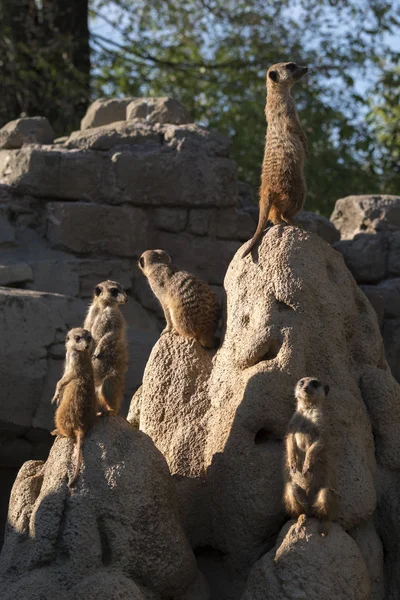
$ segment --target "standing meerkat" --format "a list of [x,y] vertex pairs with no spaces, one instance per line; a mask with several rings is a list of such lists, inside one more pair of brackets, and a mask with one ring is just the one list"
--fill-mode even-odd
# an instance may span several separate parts
[[293,518],[302,515],[317,517],[320,521],[320,532],[323,537],[329,533],[331,521],[336,518],[336,497],[334,475],[329,446],[329,438],[324,417],[324,402],[330,386],[323,386],[320,381],[314,378],[303,378],[296,384],[295,395],[297,402],[297,409],[289,423],[286,440],[284,503],[287,511]]
[[93,370],[91,359],[91,352],[92,338],[88,330],[80,328],[73,328],[66,336],[66,360],[64,374],[57,384],[53,401],[59,405],[55,415],[55,422],[56,428],[51,435],[58,435],[70,438],[77,442],[76,452],[77,454],[75,472],[69,483],[69,488],[74,485],[78,477],[82,460],[82,449],[84,437],[89,429],[95,423],[97,408]]
[[113,411],[118,414],[123,397],[125,381],[125,374],[128,368],[128,346],[126,334],[126,323],[119,306],[127,302],[127,296],[122,285],[114,281],[107,280],[95,286],[93,299],[84,323],[84,328],[90,331],[94,342],[94,346],[92,358],[97,396],[100,410],[104,412]]
[[303,172],[305,159],[308,153],[306,136],[301,126],[294,101],[290,93],[292,86],[308,72],[308,68],[291,62],[275,64],[268,69],[266,78],[267,98],[265,113],[268,124],[261,178],[261,184],[259,198],[259,219],[256,231],[242,255],[242,258],[249,254],[261,237],[269,219],[274,224],[294,225],[293,217],[303,208],[306,191],[306,186]]
[[197,339],[204,348],[212,348],[216,346],[215,333],[219,321],[220,309],[217,297],[207,284],[185,271],[179,269],[171,263],[171,257],[163,250],[148,250],[141,255],[138,263],[140,268],[148,280],[152,290],[162,306],[167,324],[161,335],[168,332],[173,332],[184,337]]

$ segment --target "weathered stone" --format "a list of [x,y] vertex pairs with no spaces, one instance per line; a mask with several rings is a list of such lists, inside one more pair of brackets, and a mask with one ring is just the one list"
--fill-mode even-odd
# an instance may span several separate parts
[[[45,428],[50,424],[48,419],[44,424],[38,417],[40,404],[45,381],[48,373],[47,348],[55,341],[56,333],[60,330],[64,338],[68,329],[81,322],[84,315],[85,307],[82,301],[63,296],[15,289],[1,288],[0,293],[0,317],[2,334],[0,340],[0,379],[2,383],[2,401],[0,405],[0,421],[30,428],[35,420],[35,426]],[[52,393],[44,399],[47,405],[53,394]],[[61,361],[57,360],[59,373],[62,369]]]
[[111,98],[113,99],[102,98],[98,99],[90,105],[86,113],[81,122],[81,130],[98,127],[119,121],[123,121],[126,120],[126,108],[134,98],[132,97],[128,97],[124,98]]
[[229,158],[231,142],[230,138],[216,131],[211,131],[193,123],[184,126],[174,125],[159,126],[158,129],[163,137],[163,141],[164,145],[179,152],[186,151],[196,152],[200,151],[210,156]]
[[309,600],[350,600],[371,600],[370,577],[362,555],[355,542],[338,525],[334,525],[331,532],[325,539],[318,534],[318,525],[314,519],[309,519],[306,526],[299,526],[291,521],[283,529],[279,537],[275,548],[258,561],[251,571],[242,600],[275,600],[279,599],[294,600],[301,598]]
[[340,240],[340,233],[332,222],[324,216],[311,212],[302,210],[295,218],[296,222],[300,224],[305,230],[317,234],[330,244],[332,244]]
[[340,231],[342,240],[351,239],[360,232],[372,234],[383,231],[391,231],[400,229],[400,196],[380,195],[358,195],[350,196],[337,200],[334,210],[331,216],[331,220],[338,230]]
[[157,144],[161,143],[161,134],[148,124],[142,123],[121,121],[119,122],[74,132],[69,137],[64,144],[65,147],[70,149],[74,148],[84,150],[90,149],[95,150],[106,151],[116,146],[153,143]]
[[8,219],[4,215],[0,214],[0,247],[9,247],[15,245],[15,229],[10,223]]
[[144,210],[132,207],[120,207],[77,202],[73,203],[66,203],[59,202],[48,204],[48,220],[47,237],[53,246],[82,254],[110,255],[126,257],[139,256],[146,245],[148,220]]
[[256,227],[253,219],[248,213],[235,209],[230,208],[228,209],[219,209],[217,221],[217,235],[219,238],[243,241],[249,240],[254,233]]
[[237,200],[236,165],[232,160],[225,158],[212,158],[202,153],[196,153],[189,151],[176,152],[164,147],[147,146],[116,153],[112,157],[115,167],[116,180],[120,193],[114,201],[118,203],[131,202],[137,205],[186,207],[229,206],[235,205]]
[[387,243],[383,236],[367,234],[359,234],[352,240],[342,240],[334,244],[334,248],[340,252],[343,256],[347,266],[358,283],[377,283],[385,278],[387,270]]
[[388,279],[380,283],[376,286],[378,291],[381,295],[383,299],[384,305],[384,318],[400,318],[400,278],[395,278],[393,279]]
[[[265,548],[265,540],[275,535],[285,520],[282,505],[282,473],[283,439],[294,408],[293,390],[296,382],[306,374],[314,374],[331,386],[327,410],[337,482],[340,526],[349,529],[369,520],[376,507],[375,475],[377,458],[397,470],[397,450],[388,438],[375,446],[370,423],[378,420],[377,409],[386,416],[391,411],[386,391],[400,407],[400,390],[388,371],[375,312],[346,269],[341,255],[319,237],[295,228],[273,227],[261,240],[257,262],[240,259],[240,249],[229,266],[225,279],[227,321],[223,325],[222,344],[215,354],[205,351],[196,343],[168,334],[161,337],[154,347],[144,373],[140,405],[140,428],[151,435],[179,480],[181,504],[186,506],[184,514],[197,514],[202,523],[212,523],[212,528],[204,526],[205,539],[199,538],[198,529],[192,534],[199,546],[208,545],[223,554],[225,563],[233,562],[241,572],[253,563]],[[384,378],[367,397],[358,388],[360,374],[373,378],[378,369]],[[191,484],[203,476],[207,477],[200,507],[193,499]],[[397,429],[400,418],[394,417],[393,432]],[[367,412],[374,396],[376,405]],[[186,527],[192,527],[190,518]]]
[[[28,462],[22,468],[12,490],[6,536],[0,563],[0,594],[3,599],[15,598],[25,586],[24,600],[48,597],[49,589],[58,597],[94,600],[100,598],[145,599],[137,587],[127,585],[126,580],[146,586],[150,591],[165,597],[183,597],[187,589],[194,584],[198,576],[195,559],[178,521],[174,504],[172,483],[165,460],[148,437],[140,432],[135,432],[123,418],[111,416],[97,421],[85,440],[81,472],[73,494],[67,489],[66,480],[72,473],[74,457],[74,443],[66,438],[57,438],[46,463]],[[110,591],[115,588],[113,596],[103,596],[101,589]],[[34,574],[36,578],[35,585],[28,584]],[[81,582],[85,593],[81,595]],[[119,585],[122,595],[117,595]]]
[[189,215],[188,232],[192,233],[192,234],[201,236],[212,235],[216,235],[217,223],[217,213],[215,209],[204,209],[201,208],[197,209],[193,209],[189,211]]
[[0,442],[0,468],[20,468],[24,462],[30,459],[31,457],[32,444],[28,441],[21,438],[16,438]]
[[380,292],[379,287],[375,285],[360,285],[360,287],[363,291],[367,297],[375,311],[377,316],[379,327],[382,328],[384,319],[384,315],[385,309],[383,296]]
[[384,340],[386,357],[394,377],[400,382],[400,319],[397,318],[385,320],[384,322],[382,334]]
[[33,277],[32,271],[28,264],[24,263],[13,263],[9,264],[4,264],[0,265],[0,286],[11,286],[14,284],[32,281]]
[[20,148],[25,144],[52,144],[55,136],[53,129],[45,117],[25,117],[7,123],[0,131],[0,148],[9,149],[16,149]]
[[132,100],[127,107],[126,112],[126,120],[138,119],[143,120],[149,123],[161,123],[182,124],[190,122],[189,118],[185,109],[179,101],[168,97],[161,97],[157,98],[137,98]]
[[172,208],[161,208],[153,210],[151,220],[154,227],[160,230],[176,233],[185,230],[188,218],[188,212],[186,209]]
[[100,281],[111,280],[117,281],[122,284],[126,291],[132,290],[132,272],[133,266],[130,260],[117,259],[103,260],[83,259],[76,262],[76,267],[79,278],[79,296],[83,298],[92,297],[94,288]]
[[370,521],[353,529],[348,532],[355,541],[362,554],[367,567],[371,586],[371,600],[384,600],[385,596],[384,575],[384,556],[382,543],[376,531],[373,523]]
[[0,162],[0,182],[13,186],[19,193],[25,193],[44,198],[56,198],[99,202],[104,201],[111,202],[116,194],[115,179],[110,161],[108,157],[97,152],[89,151],[69,150],[54,148],[25,147],[20,150],[2,151],[7,154]]
[[400,231],[391,233],[389,237],[389,254],[387,259],[387,263],[388,275],[391,277],[400,277]]
[[74,261],[58,260],[48,259],[50,260],[40,260],[31,262],[30,266],[32,271],[31,283],[26,287],[29,289],[66,295],[75,297],[79,295],[79,278],[74,265]]

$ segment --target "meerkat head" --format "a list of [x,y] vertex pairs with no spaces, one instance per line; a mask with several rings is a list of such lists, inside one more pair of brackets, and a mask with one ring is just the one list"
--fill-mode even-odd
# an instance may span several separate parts
[[167,264],[167,265],[171,263],[171,258],[168,253],[162,250],[156,249],[158,250],[148,250],[143,253],[139,259],[138,264],[139,267],[146,276],[151,270],[153,266],[161,264]]
[[98,284],[95,288],[94,293],[94,299],[100,302],[107,304],[123,304],[127,302],[127,295],[122,285],[114,281],[108,280]]
[[290,88],[293,84],[304,76],[308,72],[308,68],[304,66],[301,66],[293,62],[281,62],[283,63],[278,63],[270,67],[267,72],[267,88],[272,89],[277,86],[281,86]]
[[72,328],[68,333],[66,337],[66,345],[67,349],[82,352],[90,349],[92,345],[93,341],[90,332],[85,329],[81,328]]
[[318,379],[311,377],[301,378],[297,384],[295,390],[295,395],[298,404],[298,408],[312,408],[321,404],[329,392],[329,385],[324,386]]

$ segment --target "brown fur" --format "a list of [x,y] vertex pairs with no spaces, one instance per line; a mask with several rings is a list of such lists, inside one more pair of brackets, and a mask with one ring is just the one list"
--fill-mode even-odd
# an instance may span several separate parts
[[94,349],[92,357],[96,389],[100,410],[104,412],[113,411],[118,414],[123,397],[125,384],[125,376],[128,366],[128,345],[126,335],[126,323],[118,305],[127,302],[127,296],[123,288],[119,283],[112,281],[104,281],[96,286],[92,303],[85,320],[84,327],[90,331],[94,341]]
[[162,333],[173,332],[184,337],[197,339],[204,348],[213,348],[216,344],[215,335],[220,313],[219,303],[217,297],[207,284],[196,277],[172,265],[170,256],[162,250],[148,250],[142,254],[139,260],[139,266],[147,278],[152,290],[162,306],[167,323],[166,327]]
[[268,124],[262,170],[259,200],[259,219],[256,231],[242,255],[244,257],[249,254],[261,237],[269,220],[274,224],[295,225],[293,218],[303,207],[306,191],[306,187],[303,172],[305,159],[307,155],[307,143],[305,134],[300,124],[295,104],[290,92],[292,87],[300,78],[304,76],[308,69],[293,63],[278,63],[269,68],[267,74],[267,99],[265,113]]
[[92,340],[90,333],[82,328],[74,328],[68,334],[66,340],[67,355],[63,377],[57,384],[55,394],[52,401],[59,404],[55,417],[56,428],[51,434],[71,438],[77,442],[76,449],[77,458],[74,474],[69,483],[70,488],[75,484],[81,467],[83,438],[96,419],[97,406],[93,372],[90,350],[91,350]]
[[329,447],[329,436],[325,425],[323,403],[329,390],[328,386],[323,387],[319,381],[313,378],[304,378],[298,382],[295,392],[297,403],[297,409],[289,424],[286,439],[286,448],[284,501],[287,512],[293,517],[297,517],[301,515],[314,516],[321,521],[320,532],[322,536],[327,535],[330,529],[330,524],[336,515],[336,497],[333,468],[331,462]]

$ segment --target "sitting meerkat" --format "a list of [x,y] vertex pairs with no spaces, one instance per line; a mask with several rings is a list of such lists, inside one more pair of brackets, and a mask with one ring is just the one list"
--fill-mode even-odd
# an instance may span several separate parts
[[140,268],[148,280],[152,290],[162,306],[167,324],[161,335],[168,332],[172,332],[187,338],[193,338],[199,341],[204,348],[212,348],[216,346],[215,333],[219,321],[220,309],[217,297],[207,284],[185,271],[179,269],[171,263],[171,257],[163,250],[148,250],[141,255],[138,263]]
[[78,477],[82,460],[82,453],[83,439],[89,429],[95,422],[97,410],[97,404],[91,355],[92,337],[87,330],[80,328],[71,329],[66,338],[66,360],[64,374],[57,384],[52,402],[57,402],[59,406],[55,415],[55,422],[56,428],[51,435],[58,435],[70,438],[77,441],[77,456],[74,474],[69,483],[69,488],[74,485]]
[[90,331],[94,341],[94,347],[92,357],[97,397],[101,412],[113,411],[118,414],[123,397],[125,381],[125,374],[128,368],[128,346],[126,334],[126,322],[118,306],[127,302],[127,296],[121,284],[110,280],[100,283],[95,287],[93,299],[84,323],[84,328]]
[[332,460],[329,447],[329,436],[324,417],[324,401],[329,391],[329,385],[323,386],[320,381],[314,378],[303,378],[296,384],[295,395],[297,402],[297,409],[289,423],[286,438],[286,446],[284,502],[287,511],[293,518],[301,515],[314,516],[321,521],[320,528],[321,535],[325,536],[329,533],[331,521],[336,518],[336,496]]

